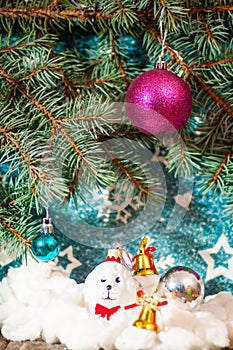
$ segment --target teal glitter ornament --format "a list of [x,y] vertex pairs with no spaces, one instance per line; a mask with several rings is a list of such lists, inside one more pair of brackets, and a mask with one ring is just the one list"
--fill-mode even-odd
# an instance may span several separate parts
[[37,236],[32,242],[31,249],[33,254],[37,259],[45,261],[52,260],[57,257],[60,251],[60,246],[59,242],[55,236],[52,232],[52,225],[51,218],[45,217],[47,218],[43,218],[43,220],[42,233]]

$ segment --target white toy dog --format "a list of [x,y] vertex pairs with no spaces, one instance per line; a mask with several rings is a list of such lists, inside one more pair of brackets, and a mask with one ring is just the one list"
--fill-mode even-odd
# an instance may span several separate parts
[[135,302],[136,298],[136,293],[138,286],[138,284],[126,267],[113,257],[112,257],[104,262],[96,266],[87,277],[84,284],[84,298],[89,312],[99,315],[109,320],[112,315],[120,309],[127,309],[136,306]]

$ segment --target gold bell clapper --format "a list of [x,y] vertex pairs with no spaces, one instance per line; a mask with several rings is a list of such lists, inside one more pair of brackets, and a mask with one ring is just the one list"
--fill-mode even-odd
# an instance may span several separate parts
[[133,275],[138,282],[139,282],[141,286],[146,292],[151,293],[155,290],[158,284],[159,280],[159,278],[157,270],[154,263],[154,257],[153,253],[156,249],[155,247],[149,246],[148,245],[148,238],[144,236],[141,240],[139,248],[139,252],[132,258],[132,262],[136,261],[135,262],[132,267],[133,271]]
[[138,318],[133,324],[135,326],[139,328],[141,328],[158,332],[161,330],[157,322],[157,313],[160,309],[160,306],[166,305],[168,301],[164,301],[160,302],[157,297],[153,294],[147,294],[142,291],[139,291],[138,294],[139,296],[137,300],[137,304],[142,306],[142,308]]

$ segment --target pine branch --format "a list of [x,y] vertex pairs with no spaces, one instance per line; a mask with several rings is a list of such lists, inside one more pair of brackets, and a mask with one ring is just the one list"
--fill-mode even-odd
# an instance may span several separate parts
[[15,19],[15,18],[22,19],[27,21],[35,19],[42,19],[53,20],[57,22],[60,20],[79,20],[84,23],[87,19],[95,19],[108,20],[113,14],[107,14],[102,11],[95,11],[87,9],[83,10],[63,9],[58,9],[54,10],[38,8],[5,8],[1,7],[0,10],[0,17]]
[[31,242],[29,241],[25,238],[13,227],[7,223],[4,219],[0,218],[0,223],[6,228],[14,235],[25,245],[30,248],[31,248]]
[[[47,186],[48,186],[48,180],[44,177],[42,175],[34,165],[28,154],[26,153],[20,145],[18,140],[9,132],[7,132],[2,128],[0,126],[0,134],[1,132],[4,136],[13,146],[20,154],[27,165],[29,169],[29,171],[33,174],[31,175],[36,177],[36,178]],[[35,187],[34,190],[35,192]]]
[[129,85],[129,80],[126,73],[124,68],[123,65],[122,60],[118,52],[116,44],[116,40],[114,35],[112,31],[111,33],[111,42],[113,54],[117,61],[119,68],[121,74],[126,84]]
[[7,181],[0,183],[0,248],[6,250],[10,255],[13,251],[18,256],[25,255],[30,251],[32,239],[36,236],[39,229],[38,223],[30,212],[30,208],[31,196],[30,191],[26,182],[17,183],[17,180],[12,177]]
[[122,162],[121,162],[116,158],[114,158],[113,161],[121,171],[122,173],[122,174],[126,175],[135,186],[137,188],[140,190],[140,197],[142,198],[148,195],[149,188],[143,186],[128,169],[124,166]]
[[27,50],[27,48],[36,47],[38,47],[51,48],[54,43],[58,38],[54,35],[50,34],[44,36],[40,38],[36,38],[32,41],[31,42],[30,37],[22,38],[14,45],[9,45],[2,40],[2,44],[0,48],[0,53],[3,54],[6,52],[12,52],[18,50]]
[[[83,22],[95,20],[100,21],[109,21],[117,12],[116,7],[113,7],[112,11],[105,11],[100,8],[94,11],[89,8],[79,9],[75,9],[67,8],[65,9],[58,7],[53,11],[53,7],[44,8],[37,8],[35,7],[29,8],[27,4],[27,8],[21,7],[0,7],[0,17],[8,19],[22,19],[26,21],[30,21],[42,19],[49,20],[51,24],[52,21],[58,23],[61,21],[68,21],[68,22],[76,20]],[[229,12],[233,11],[233,6],[229,5],[217,6],[208,6],[188,9],[184,9],[179,2],[172,4],[161,0],[160,3],[163,9],[165,9],[164,13],[168,21],[170,21],[172,26],[179,25],[179,22],[175,20],[176,17],[180,18],[186,14],[190,16],[200,13]],[[135,6],[131,6],[130,11],[133,16],[138,19],[148,21],[156,18],[153,14],[153,10],[147,9],[146,11],[135,9]],[[124,16],[126,12],[125,6],[124,8],[118,0],[117,4],[120,9],[120,11]]]
[[169,161],[167,166],[169,171],[174,173],[174,176],[183,175],[187,177],[193,176],[193,173],[200,171],[200,156],[196,149],[193,150],[192,144],[192,140],[186,135],[182,131],[182,138],[178,135],[174,139],[170,141],[168,150],[165,158]]
[[[54,10],[50,8],[46,8],[26,7],[0,7],[0,18],[15,20],[15,19],[27,21],[33,23],[33,26],[38,26],[38,29],[46,29],[47,25],[46,22],[47,20],[50,24],[55,23],[59,25],[61,21],[68,21],[69,25],[73,21],[77,20],[83,23],[88,21],[91,22],[94,20],[98,21],[101,27],[103,20],[106,24],[111,20],[114,31],[127,30],[133,25],[136,20],[143,20],[147,23],[152,20],[156,20],[157,14],[154,16],[153,6],[149,7],[145,10],[135,8],[135,4],[124,2],[124,6],[117,0],[116,2],[108,3],[107,8],[104,4],[94,11],[88,7],[83,9],[76,9],[59,7]],[[164,10],[165,18],[172,25],[179,26],[179,18],[184,16],[186,9],[183,9],[180,2],[169,3],[168,0],[166,4],[163,0],[161,4]],[[43,28],[41,24],[36,25],[36,21],[40,20],[44,20],[44,24],[45,28]]]
[[214,101],[221,107],[223,111],[230,115],[232,118],[233,116],[233,109],[229,107],[225,101],[216,93],[205,83],[203,81],[199,75],[195,72],[191,66],[189,66],[187,62],[186,62],[182,59],[177,54],[174,49],[173,49],[169,46],[167,46],[167,51],[172,53],[172,55],[176,58],[176,62],[179,63],[183,70],[187,75],[192,77],[200,86],[212,99]]
[[111,79],[110,78],[106,78],[104,79],[92,81],[87,82],[82,85],[88,87],[98,85],[102,85],[108,82],[111,82]]
[[[18,82],[19,82],[31,79],[32,78],[39,74],[47,71],[48,72],[56,71],[61,72],[61,69],[59,67],[55,67],[47,65],[44,66],[39,69],[35,70],[36,71],[29,73],[31,74],[26,75],[23,77],[19,79],[18,78]],[[8,81],[10,82],[9,79]]]
[[[196,145],[200,145],[201,143],[202,150],[202,154],[204,154],[208,147],[211,145],[210,148],[213,152],[216,139],[216,137],[218,134],[218,130],[222,122],[222,120],[225,116],[225,113],[221,112],[223,113],[220,113],[216,122],[214,126],[209,127],[209,128],[208,132],[207,129],[205,133],[203,136],[196,139]],[[204,147],[203,145],[204,143]]]
[[232,57],[226,58],[219,60],[211,62],[204,63],[198,64],[192,64],[191,67],[193,69],[199,69],[211,67],[215,66],[219,66],[231,63],[233,62],[233,55]]
[[232,151],[233,143],[230,148],[227,152],[224,158],[216,170],[215,174],[214,175],[210,181],[209,183],[210,187],[211,187],[217,183],[219,181],[220,177],[221,174],[229,159],[232,155]]
[[[38,101],[35,97],[28,93],[24,87],[18,83],[21,81],[12,78],[4,71],[0,68],[0,75],[2,76],[22,94],[43,113],[43,115],[51,121],[51,124],[55,131],[57,128],[65,137],[77,154],[80,158],[94,175],[96,175],[96,174],[93,170],[88,162],[86,161],[85,156],[77,146],[74,142],[70,136],[59,122],[49,111],[46,107]],[[18,146],[14,139],[8,134],[9,140],[13,143],[15,147],[19,149],[26,162],[30,165],[28,158],[24,153]],[[38,179],[42,181],[43,180],[38,172],[35,172],[35,169],[31,168],[31,169],[35,174],[38,178]],[[3,130],[1,130],[2,132],[3,134]]]
[[195,15],[199,13],[208,12],[212,13],[217,12],[224,12],[233,11],[233,6],[231,5],[216,5],[212,6],[207,6],[192,8],[188,10],[189,15]]

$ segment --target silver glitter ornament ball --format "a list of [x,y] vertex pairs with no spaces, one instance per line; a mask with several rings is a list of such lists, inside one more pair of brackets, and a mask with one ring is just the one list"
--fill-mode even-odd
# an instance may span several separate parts
[[169,298],[179,299],[185,303],[189,304],[189,306],[194,307],[198,305],[203,300],[204,294],[204,284],[200,276],[195,271],[190,268],[182,266],[175,266],[165,272],[161,275],[158,287],[158,293],[162,296]]

